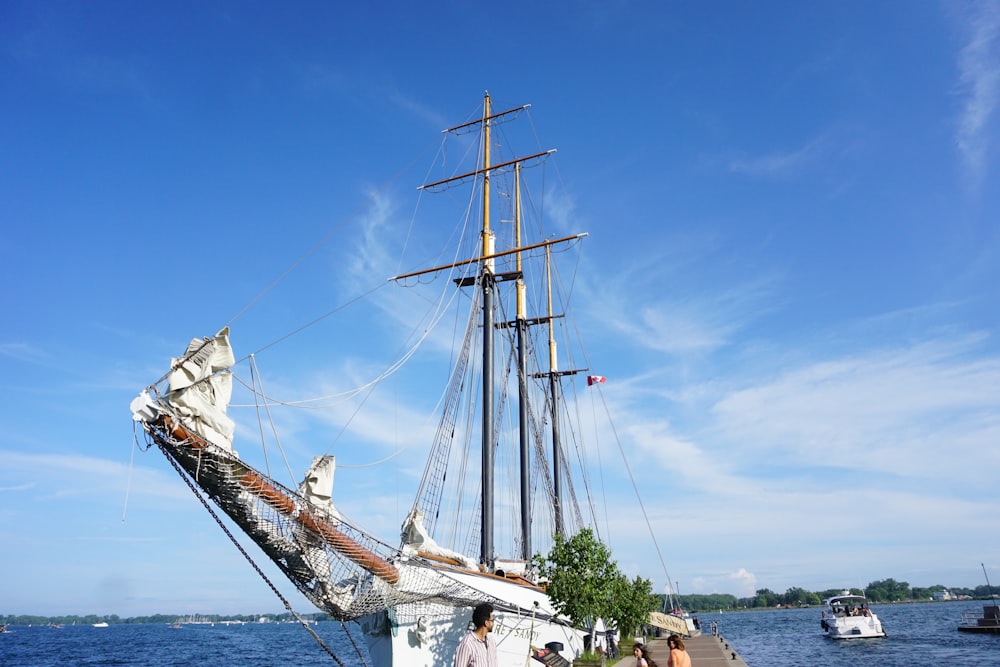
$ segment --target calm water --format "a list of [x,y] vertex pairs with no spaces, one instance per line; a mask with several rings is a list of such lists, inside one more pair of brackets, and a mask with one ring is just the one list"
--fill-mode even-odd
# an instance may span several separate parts
[[704,629],[714,620],[719,624],[719,631],[734,646],[750,667],[830,665],[834,667],[912,667],[919,666],[1000,667],[1000,636],[960,633],[956,630],[963,611],[974,611],[981,616],[983,602],[955,602],[888,605],[871,605],[872,610],[879,616],[888,637],[883,639],[830,641],[820,629],[820,609],[772,610],[698,615]]
[[[760,611],[698,615],[704,626],[718,621],[721,633],[734,645],[750,667],[798,666],[869,667],[1000,667],[1000,636],[963,634],[956,631],[963,610],[982,611],[980,601],[930,604],[874,605],[889,635],[888,639],[840,641],[827,640],[820,629],[818,609]],[[13,626],[11,632],[0,636],[0,667],[63,667],[113,665],[155,667],[201,665],[216,667],[260,667],[269,666],[324,667],[336,664],[299,624],[249,624],[237,626],[185,626],[179,629],[155,625],[119,625],[101,629],[83,625],[61,628]],[[364,664],[353,651],[339,623],[321,623],[313,627],[345,665],[355,667]],[[360,634],[352,627],[352,633],[360,643]]]
[[[112,625],[107,628],[94,628],[90,626],[66,626],[62,628],[11,626],[8,633],[0,635],[0,667],[140,666],[145,667],[191,666],[222,667],[261,667],[270,666],[329,667],[337,664],[301,625],[288,623],[237,625],[184,625],[178,630],[166,625]],[[352,667],[364,664],[357,656],[338,622],[318,623],[312,627],[344,665]],[[350,630],[365,652],[361,635],[353,625]]]

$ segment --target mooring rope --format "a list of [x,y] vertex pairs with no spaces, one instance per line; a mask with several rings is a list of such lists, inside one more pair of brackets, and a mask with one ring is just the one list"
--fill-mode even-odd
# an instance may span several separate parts
[[[201,503],[251,566],[276,595],[288,612],[293,615],[315,640],[322,649],[341,667],[345,667],[344,663],[336,656],[323,640],[293,608],[290,603],[267,576],[226,526],[205,498],[198,487],[193,483],[180,465],[170,454],[161,443],[157,443],[165,455],[167,459],[184,480]],[[367,665],[358,647],[348,632],[349,639],[363,665]]]

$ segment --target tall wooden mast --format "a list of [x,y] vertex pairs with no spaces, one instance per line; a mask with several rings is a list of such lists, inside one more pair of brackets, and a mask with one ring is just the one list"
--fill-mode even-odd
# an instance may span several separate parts
[[546,246],[546,279],[548,310],[547,316],[548,322],[549,366],[549,383],[551,407],[552,437],[553,493],[554,530],[557,535],[561,535],[563,531],[562,511],[560,441],[558,400],[559,394],[557,344],[556,345],[552,307],[551,248]]
[[[481,129],[482,151],[482,165],[473,171],[423,185],[418,189],[431,189],[465,179],[482,177],[482,219],[480,256],[428,269],[395,276],[389,280],[399,280],[475,263],[479,264],[478,276],[456,279],[459,287],[478,285],[482,292],[482,316],[483,338],[482,363],[482,497],[480,562],[490,568],[494,561],[494,451],[495,447],[494,418],[495,389],[494,382],[494,329],[498,326],[516,326],[518,333],[518,343],[520,430],[520,461],[522,557],[528,561],[531,557],[530,456],[530,429],[528,417],[527,368],[527,339],[529,326],[550,321],[550,371],[532,376],[550,378],[550,392],[557,392],[559,375],[572,374],[579,371],[558,372],[554,359],[554,335],[551,325],[551,296],[548,316],[528,319],[526,312],[526,300],[522,269],[521,252],[550,246],[586,236],[581,234],[539,242],[525,246],[521,246],[521,218],[520,167],[522,163],[548,156],[554,149],[494,164],[491,158],[491,125],[498,119],[526,109],[525,105],[496,113],[492,112],[490,94],[485,92],[482,118],[444,130],[449,133],[479,125]],[[491,174],[512,167],[515,171],[515,213],[516,231],[515,248],[498,252],[495,248],[495,237],[491,228]],[[517,313],[515,322],[495,324],[494,305],[497,284],[517,277]],[[516,271],[499,274],[495,273],[495,258],[516,254]],[[557,533],[562,531],[558,471],[561,465],[555,460]],[[553,446],[558,458],[558,426],[554,426]]]
[[[480,268],[480,283],[483,298],[482,395],[482,483],[481,546],[480,563],[488,565],[493,561],[494,523],[493,500],[494,483],[493,468],[493,408],[494,394],[493,363],[494,319],[493,306],[495,282],[493,272],[493,259],[483,259]],[[494,239],[490,226],[490,147],[491,100],[488,91],[484,96],[482,135],[483,139],[483,163],[482,167],[483,181],[482,258],[492,257],[494,249]]]
[[[516,256],[516,272],[518,276],[516,284],[516,323],[518,355],[519,419],[520,482],[520,499],[522,546],[521,556],[526,561],[532,558],[531,535],[530,475],[530,436],[529,432],[527,384],[527,343],[528,325],[526,311],[525,283],[523,277],[522,257],[520,251]],[[515,246],[521,247],[521,199],[520,178],[521,164],[516,164],[515,169],[515,188],[514,203],[515,225]]]

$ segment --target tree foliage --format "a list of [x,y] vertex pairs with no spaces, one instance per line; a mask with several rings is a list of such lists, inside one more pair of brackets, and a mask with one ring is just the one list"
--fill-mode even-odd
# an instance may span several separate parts
[[637,578],[635,582],[630,582],[620,573],[608,547],[598,540],[591,529],[585,528],[569,539],[562,535],[556,535],[554,544],[546,558],[536,553],[532,563],[542,579],[547,580],[547,591],[557,611],[567,616],[576,627],[583,628],[589,619],[602,618],[616,622],[619,628],[626,628],[638,614],[638,608],[651,603],[651,581]]
[[547,591],[557,611],[569,617],[575,626],[582,627],[590,620],[601,618],[625,634],[631,632],[647,621],[649,612],[657,607],[658,597],[652,593],[652,581],[640,577],[630,580],[620,572],[607,547],[598,540],[591,529],[583,529],[571,538],[558,535],[547,558],[537,554],[532,561],[540,576],[548,581]]
[[610,604],[605,617],[612,620],[615,627],[625,636],[633,632],[642,624],[648,622],[649,612],[658,607],[659,597],[653,594],[651,580],[638,577],[631,581],[624,575],[619,573],[610,592]]
[[908,582],[897,582],[893,579],[889,578],[884,580],[876,581],[869,583],[865,590],[865,595],[870,601],[877,602],[897,602],[912,599],[912,594]]

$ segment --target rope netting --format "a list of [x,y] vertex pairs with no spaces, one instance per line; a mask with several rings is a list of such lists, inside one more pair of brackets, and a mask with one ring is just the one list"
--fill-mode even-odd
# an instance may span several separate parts
[[234,454],[195,435],[168,413],[168,406],[161,404],[162,418],[144,425],[149,437],[246,535],[252,539],[314,605],[338,620],[354,620],[407,602],[432,601],[451,606],[472,606],[487,599],[482,592],[454,580],[445,567],[436,567],[419,560],[411,560],[399,549],[385,544],[246,464]]

